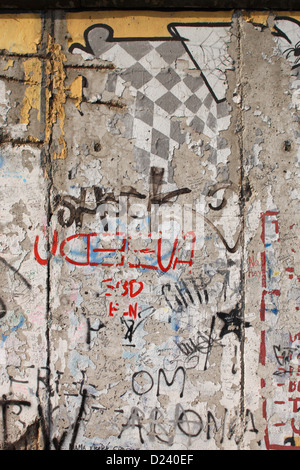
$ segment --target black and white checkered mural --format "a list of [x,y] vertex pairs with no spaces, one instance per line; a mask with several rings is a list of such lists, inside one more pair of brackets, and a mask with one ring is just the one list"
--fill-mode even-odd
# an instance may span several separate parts
[[128,129],[127,135],[135,141],[134,151],[138,169],[142,173],[149,174],[149,168],[154,166],[164,168],[169,184],[171,180],[171,162],[175,151],[187,138],[187,131],[181,128],[180,120],[184,119],[186,124],[192,133],[205,136],[210,140],[211,158],[216,163],[225,162],[231,151],[225,139],[220,137],[220,132],[228,128],[230,122],[229,107],[226,101],[226,72],[234,67],[227,50],[230,39],[230,24],[173,24],[168,26],[170,36],[163,38],[115,38],[113,30],[105,24],[94,25],[86,30],[84,34],[86,45],[74,44],[70,47],[70,52],[81,55],[87,60],[96,58],[113,63],[117,70],[109,74],[105,88],[118,97],[122,96],[125,84],[130,86],[130,91],[134,99],[134,104],[126,122]]

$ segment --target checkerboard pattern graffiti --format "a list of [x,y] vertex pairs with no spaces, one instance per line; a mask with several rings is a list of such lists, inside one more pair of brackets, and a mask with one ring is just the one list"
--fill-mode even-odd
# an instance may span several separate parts
[[206,136],[210,139],[210,146],[214,163],[224,159],[230,153],[226,141],[219,136],[220,132],[228,127],[229,119],[229,108],[225,100],[226,88],[225,70],[232,68],[232,62],[227,53],[227,44],[230,39],[229,26],[206,27],[197,25],[169,25],[171,36],[167,38],[151,38],[151,40],[134,38],[130,39],[114,38],[112,29],[105,25],[94,25],[85,32],[86,48],[74,43],[70,49],[72,53],[82,54],[85,58],[98,58],[113,63],[118,69],[109,75],[106,86],[107,90],[121,96],[125,84],[129,85],[134,101],[131,117],[126,120],[129,131],[129,136],[135,140],[134,152],[139,171],[148,173],[151,166],[163,167],[169,183],[172,177],[171,164],[175,149],[186,141],[186,131],[181,130],[180,121],[183,117],[193,133]]

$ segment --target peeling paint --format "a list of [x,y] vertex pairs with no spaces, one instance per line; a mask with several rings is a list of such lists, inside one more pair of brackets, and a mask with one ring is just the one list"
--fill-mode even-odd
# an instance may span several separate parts
[[118,11],[105,10],[18,16],[20,31],[14,29],[13,15],[0,17],[4,33],[0,89],[0,228],[0,403],[3,419],[0,445],[2,449],[26,448],[51,450],[112,449],[164,451],[299,449],[299,315],[300,309],[299,234],[299,114],[300,12]]
[[5,67],[2,69],[5,71],[9,69],[11,67],[13,67],[14,63],[15,62],[11,59],[9,60],[7,60]]
[[59,121],[60,135],[58,138],[58,143],[61,148],[60,152],[54,152],[53,159],[64,159],[67,155],[67,150],[65,138],[64,127],[65,115],[64,106],[66,99],[65,79],[66,77],[63,65],[66,60],[66,56],[62,53],[60,45],[55,43],[54,39],[49,34],[47,51],[50,57],[47,63],[46,69],[47,75],[46,100],[46,121],[45,140],[49,143],[52,130],[54,125]]
[[243,14],[245,21],[255,24],[261,25],[268,26],[268,20],[270,16],[270,12],[268,11],[262,11],[264,12],[258,11],[243,11]]
[[36,53],[41,40],[42,22],[39,14],[30,13],[14,14],[15,13],[7,14],[1,13],[0,17],[1,25],[1,30],[0,49],[12,53],[23,54]]
[[69,87],[69,97],[73,100],[76,107],[80,112],[81,110],[81,106],[83,91],[83,76],[79,76],[74,79],[74,80]]

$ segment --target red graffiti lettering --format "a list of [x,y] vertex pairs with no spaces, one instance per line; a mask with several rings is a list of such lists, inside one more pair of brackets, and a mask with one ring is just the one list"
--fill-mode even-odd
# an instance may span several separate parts
[[290,381],[289,383],[289,387],[288,392],[291,393],[296,391],[296,389],[299,393],[300,391],[300,381],[296,382],[298,381]]
[[300,332],[294,336],[294,340],[292,337],[290,332],[289,334],[290,340],[292,343],[296,341],[296,340],[300,341]]
[[[38,251],[39,240],[39,236],[36,236],[34,247],[34,255],[37,261],[40,265],[47,265],[50,258],[50,255],[45,259],[41,258]],[[58,232],[55,230],[54,232],[52,245],[51,252],[50,252],[53,257],[56,253],[58,245]]]
[[[122,295],[123,296],[125,296],[129,294],[130,297],[133,298],[139,295],[142,291],[144,286],[142,282],[139,282],[135,280],[130,280],[132,281],[125,281],[125,282],[122,287],[123,287],[124,291]],[[134,284],[139,284],[138,290],[134,291]]]
[[[96,248],[92,246],[92,238],[96,237],[101,238],[112,236],[112,234],[104,233],[91,233],[75,234],[68,237],[61,242],[58,251],[58,233],[56,230],[54,233],[51,251],[47,258],[41,257],[39,253],[39,236],[36,236],[34,247],[34,255],[39,264],[43,265],[47,265],[50,257],[56,255],[57,251],[66,262],[76,266],[102,266],[106,267],[121,266],[125,266],[125,256],[130,254],[129,245],[129,241],[131,237],[127,238],[126,234],[118,232],[116,235],[121,238],[121,246],[113,248]],[[126,259],[127,265],[130,269],[156,270],[160,270],[165,273],[171,269],[175,269],[179,265],[185,265],[192,266],[195,251],[196,241],[196,236],[194,232],[188,232],[184,237],[185,246],[179,248],[178,239],[175,239],[170,253],[163,253],[163,241],[160,237],[157,242],[157,250],[147,248],[139,250],[132,250],[133,253],[144,255],[154,255],[149,263],[140,260],[141,256],[139,256],[139,263],[133,263]],[[134,286],[135,280],[123,285],[125,296],[128,292],[131,297],[136,297],[142,291],[143,285]],[[121,257],[118,263],[111,262],[107,262],[102,259],[98,261],[91,255],[95,253],[100,253],[107,254],[107,256],[120,253]],[[80,239],[84,241],[84,249],[80,248],[75,249],[70,242],[79,243]],[[84,256],[84,261],[80,261],[76,259],[76,254],[79,256]],[[108,288],[114,288],[111,284]],[[69,245],[69,254],[67,249]]]
[[[113,302],[110,302],[109,309],[109,315],[110,317],[114,317],[114,313],[118,311],[118,308],[113,306]],[[118,306],[119,304],[117,303],[116,305]]]
[[191,267],[193,263],[193,259],[195,250],[196,238],[196,234],[193,232],[189,232],[184,236],[184,240],[186,240],[187,236],[190,236],[192,240],[192,245],[190,253],[190,259],[188,260],[180,260],[179,261],[178,256],[175,260],[173,268],[174,269],[176,268],[177,264],[186,264],[190,266]]
[[289,398],[289,401],[292,402],[293,402],[293,412],[297,413],[299,411],[298,408],[298,403],[300,400],[300,398]]
[[157,257],[158,265],[161,271],[166,272],[168,272],[171,268],[173,261],[175,253],[177,247],[178,239],[175,239],[173,246],[172,252],[171,254],[169,263],[167,267],[165,268],[162,263],[162,239],[159,239],[158,242]]
[[[97,233],[93,233],[89,234],[76,234],[69,237],[61,243],[60,248],[60,253],[63,258],[68,262],[73,265],[80,266],[86,266],[90,265],[90,240],[92,236],[93,237],[97,236]],[[83,238],[86,237],[86,243],[87,247],[86,254],[86,261],[84,262],[80,262],[73,260],[66,255],[64,250],[67,243],[68,242],[75,239]],[[93,266],[94,264],[95,263],[91,263]]]
[[[116,248],[104,249],[96,248],[92,251],[96,253],[98,252],[101,253],[115,253],[119,252],[121,253],[125,253],[127,242],[128,244],[127,238],[125,234],[120,232],[115,233],[117,236],[121,236],[123,237],[122,241],[122,245],[121,248]],[[108,267],[117,266],[124,266],[125,258],[123,254],[121,257],[121,261],[119,264],[107,263],[101,263],[102,264],[100,265]],[[99,264],[101,264],[99,263],[91,263],[91,266],[95,266]],[[101,236],[110,236],[110,234],[103,233]]]
[[300,428],[296,428],[295,425],[295,418],[292,418],[291,421],[291,426],[294,433],[300,435]]

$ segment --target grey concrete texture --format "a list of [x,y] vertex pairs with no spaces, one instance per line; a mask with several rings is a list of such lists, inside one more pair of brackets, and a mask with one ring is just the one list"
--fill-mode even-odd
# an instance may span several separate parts
[[212,10],[219,9],[250,9],[263,10],[267,9],[292,10],[297,10],[299,7],[297,0],[264,0],[259,2],[258,0],[232,0],[228,1],[220,0],[173,0],[171,4],[165,0],[145,0],[142,3],[138,0],[49,0],[22,0],[14,0],[10,2],[6,1],[1,1],[1,9],[6,10],[14,10],[19,9],[23,11],[76,10],[86,10],[119,9],[128,10],[132,9],[145,10],[149,9],[182,10],[196,9],[201,10],[208,9]]
[[118,449],[165,450],[260,450],[300,448],[298,407],[299,395],[299,308],[299,100],[300,12],[182,12],[93,12],[85,13],[58,10],[30,17],[14,12],[26,34],[25,46],[19,43],[9,18],[0,15],[0,25],[10,31],[1,47],[0,78],[0,186],[1,202],[0,269],[0,345],[1,449],[42,450]]

